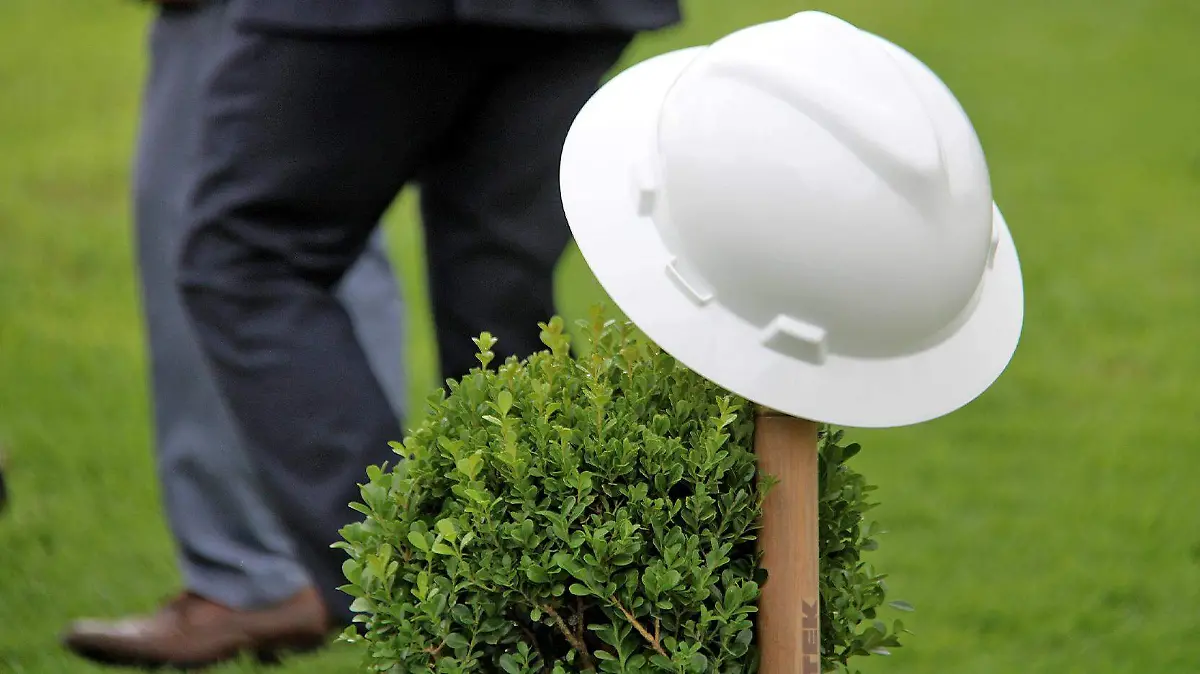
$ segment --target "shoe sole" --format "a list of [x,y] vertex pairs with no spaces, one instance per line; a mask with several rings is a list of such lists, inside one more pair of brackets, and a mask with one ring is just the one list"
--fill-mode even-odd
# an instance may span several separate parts
[[165,662],[128,655],[116,654],[101,649],[75,645],[67,645],[68,650],[80,657],[103,666],[139,669],[145,671],[173,670],[178,671],[197,671],[224,664],[237,659],[244,654],[251,654],[257,663],[264,666],[280,666],[288,656],[301,655],[319,650],[325,644],[325,640],[319,642],[298,644],[268,648],[249,649],[201,661],[189,662]]

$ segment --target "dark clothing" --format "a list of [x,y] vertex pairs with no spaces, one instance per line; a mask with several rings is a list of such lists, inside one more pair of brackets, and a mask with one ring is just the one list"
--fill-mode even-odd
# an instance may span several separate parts
[[663,28],[681,20],[678,0],[255,0],[241,4],[236,18],[252,26],[324,31],[371,31],[451,22],[576,31],[611,30],[633,32]]
[[[222,44],[233,34],[226,0],[209,0],[201,4],[167,4],[153,22],[149,41],[150,61],[143,96],[134,174],[133,216],[139,281],[148,349],[156,460],[166,519],[177,547],[180,572],[187,591],[236,609],[261,609],[292,597],[311,585],[310,575],[295,553],[293,539],[263,489],[252,457],[207,365],[175,284],[180,250],[188,227],[187,208],[203,119],[203,87],[222,56]],[[381,230],[338,288],[339,301],[346,307],[375,372],[399,415],[404,410],[407,381],[403,368],[404,307]]]
[[[226,51],[207,92],[192,229],[181,260],[180,285],[198,336],[281,513],[334,612],[348,619],[348,599],[333,589],[345,582],[340,569],[345,554],[328,548],[348,520],[366,465],[396,460],[386,443],[401,439],[401,429],[332,288],[361,253],[382,214],[405,183],[420,184],[433,303],[444,375],[458,377],[475,363],[471,337],[487,329],[500,337],[496,355],[527,354],[541,348],[536,323],[553,314],[552,271],[570,237],[558,191],[558,160],[569,125],[631,39],[626,32],[557,33],[507,27],[447,24],[358,37],[324,38],[243,27]],[[401,2],[332,0],[345,8],[406,4]],[[242,3],[262,9],[283,2]]]

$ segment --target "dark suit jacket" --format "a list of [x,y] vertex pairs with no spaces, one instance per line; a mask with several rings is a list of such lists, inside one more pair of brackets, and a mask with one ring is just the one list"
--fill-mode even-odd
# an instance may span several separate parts
[[260,27],[337,32],[365,31],[441,23],[477,23],[557,30],[614,30],[637,32],[667,27],[681,21],[681,12],[678,0],[240,0],[235,3],[235,17],[242,22]]

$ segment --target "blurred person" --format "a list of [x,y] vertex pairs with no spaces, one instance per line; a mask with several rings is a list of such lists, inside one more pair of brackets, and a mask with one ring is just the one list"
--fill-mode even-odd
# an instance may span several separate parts
[[[203,84],[215,66],[219,42],[228,31],[228,3],[224,0],[162,2],[149,33],[150,68],[145,86],[136,159],[134,212],[139,280],[149,348],[158,473],[168,522],[176,544],[185,591],[156,613],[113,621],[79,621],[66,630],[66,646],[89,658],[111,664],[196,666],[231,656],[249,645],[263,652],[281,649],[303,649],[321,644],[333,625],[306,566],[297,558],[291,536],[265,498],[242,437],[221,398],[186,317],[174,282],[185,225],[186,195],[199,145]],[[346,308],[386,398],[386,414],[395,418],[403,406],[402,305],[380,229],[339,286],[337,306]]]
[[376,231],[378,219],[405,185],[419,186],[442,375],[460,377],[476,362],[470,338],[485,330],[499,336],[498,359],[542,349],[536,324],[553,314],[553,269],[570,239],[558,188],[558,164],[563,141],[575,116],[638,33],[674,24],[682,18],[676,0],[233,0],[234,27],[203,97],[200,166],[178,280],[189,316],[281,518],[291,530],[335,621],[350,623],[349,597],[341,593],[343,552],[329,548],[350,518],[365,466],[396,459],[387,443],[401,439],[401,428],[333,289]]

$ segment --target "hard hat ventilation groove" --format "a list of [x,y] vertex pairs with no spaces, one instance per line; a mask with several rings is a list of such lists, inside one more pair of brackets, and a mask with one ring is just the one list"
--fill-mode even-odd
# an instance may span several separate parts
[[785,355],[805,361],[815,365],[820,365],[824,363],[828,354],[827,333],[824,328],[784,315],[779,315],[771,321],[762,334],[762,342],[764,346]]
[[714,300],[715,294],[709,285],[690,269],[688,265],[677,258],[672,258],[666,268],[667,274],[679,289],[692,301],[698,306],[703,306]]

